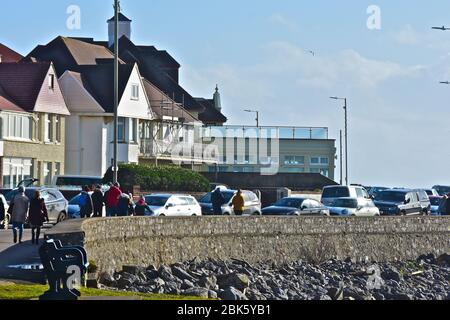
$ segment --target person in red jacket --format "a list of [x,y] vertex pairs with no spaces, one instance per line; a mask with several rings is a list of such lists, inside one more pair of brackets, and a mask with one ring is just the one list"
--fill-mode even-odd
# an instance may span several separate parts
[[108,217],[117,216],[118,214],[118,210],[119,198],[121,197],[122,193],[120,189],[120,185],[119,183],[115,183],[110,189],[107,194],[106,201],[107,211],[107,215]]

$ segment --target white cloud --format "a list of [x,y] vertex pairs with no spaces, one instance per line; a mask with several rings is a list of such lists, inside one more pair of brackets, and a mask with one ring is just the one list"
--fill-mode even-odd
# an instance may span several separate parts
[[268,19],[271,23],[280,25],[288,29],[293,32],[299,32],[300,30],[298,26],[294,21],[279,13],[275,13],[268,18]]
[[407,24],[398,32],[393,35],[393,37],[396,43],[401,45],[414,46],[419,45],[421,44],[423,40],[423,36],[414,29],[411,25]]

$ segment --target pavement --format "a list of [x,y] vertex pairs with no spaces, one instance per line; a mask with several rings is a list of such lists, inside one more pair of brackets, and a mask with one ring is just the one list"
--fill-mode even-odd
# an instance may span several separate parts
[[[9,280],[15,283],[23,282],[32,283],[45,283],[45,277],[42,270],[36,270],[41,264],[38,252],[39,246],[31,243],[31,230],[27,229],[25,230],[22,244],[14,244],[13,242],[12,229],[7,230],[0,230],[0,280]],[[40,240],[42,243],[42,234]]]

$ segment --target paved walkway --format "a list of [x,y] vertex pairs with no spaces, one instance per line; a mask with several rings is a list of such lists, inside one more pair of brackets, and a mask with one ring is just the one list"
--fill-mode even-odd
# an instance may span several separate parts
[[[36,283],[43,283],[44,277],[42,270],[33,270],[33,267],[36,267],[40,265],[40,258],[38,252],[39,246],[31,244],[31,230],[27,229],[25,231],[22,244],[13,244],[12,229],[8,230],[0,230],[0,279],[5,280],[15,280]],[[41,242],[43,241],[41,235]]]

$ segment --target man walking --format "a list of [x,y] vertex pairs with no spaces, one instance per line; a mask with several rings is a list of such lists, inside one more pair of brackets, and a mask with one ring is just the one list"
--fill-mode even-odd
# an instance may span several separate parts
[[94,212],[93,217],[102,217],[103,213],[103,208],[104,196],[100,185],[97,185],[92,195],[93,209]]
[[211,200],[213,208],[213,211],[214,215],[221,215],[223,214],[222,209],[222,205],[225,204],[225,200],[220,189],[220,187],[217,187],[211,196]]
[[88,186],[83,187],[83,191],[80,196],[79,204],[80,210],[80,218],[82,219],[86,218],[90,218],[93,212],[93,203],[91,195],[89,194],[90,190]]
[[245,201],[241,190],[239,189],[233,199],[232,202],[233,207],[235,215],[240,216],[242,216],[244,211],[245,203]]
[[19,231],[19,243],[22,243],[23,232],[24,230],[24,225],[26,222],[28,214],[30,200],[28,198],[25,194],[25,188],[22,186],[18,188],[18,193],[11,202],[10,206],[12,207],[11,214],[11,220],[13,227],[13,239],[14,243],[17,243],[17,231]]

